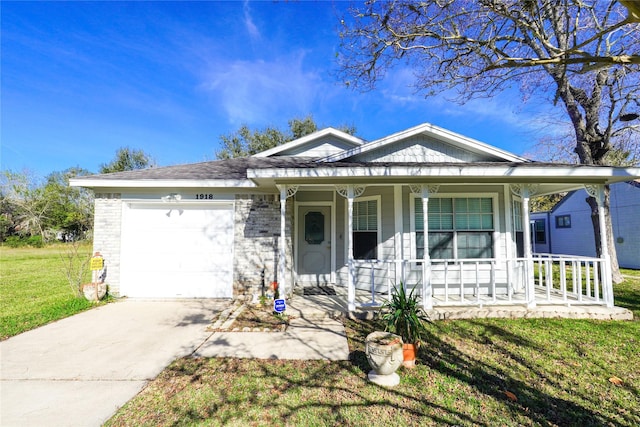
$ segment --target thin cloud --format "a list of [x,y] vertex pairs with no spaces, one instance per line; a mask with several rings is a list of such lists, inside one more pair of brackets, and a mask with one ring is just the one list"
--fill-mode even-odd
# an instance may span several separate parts
[[313,70],[309,71],[304,68],[304,52],[297,52],[290,56],[276,58],[272,61],[254,60],[215,61],[207,76],[203,88],[211,94],[226,112],[229,122],[233,124],[265,124],[274,122],[274,117],[284,118],[307,113],[311,109],[325,85],[319,75]]
[[244,23],[248,33],[252,39],[259,39],[261,36],[260,31],[254,22],[251,13],[250,5],[248,0],[245,0],[243,7]]

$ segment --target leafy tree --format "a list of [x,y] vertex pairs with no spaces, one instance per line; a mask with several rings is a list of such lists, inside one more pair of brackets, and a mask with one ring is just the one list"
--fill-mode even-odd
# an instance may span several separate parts
[[127,171],[132,170],[143,169],[149,167],[153,167],[154,163],[151,157],[142,150],[137,150],[126,147],[122,147],[117,150],[115,157],[111,162],[100,166],[100,174]]
[[[462,103],[477,97],[489,97],[509,87],[519,87],[524,99],[538,99],[561,105],[572,128],[574,151],[581,164],[600,165],[607,163],[607,154],[622,140],[637,140],[640,112],[640,56],[628,54],[640,50],[640,18],[631,1],[623,1],[627,8],[614,0],[431,0],[419,2],[407,1],[373,1],[352,10],[352,19],[345,19],[340,56],[341,76],[347,84],[365,90],[374,87],[390,68],[400,62],[407,64],[415,71],[417,87],[427,95],[453,90],[457,92],[456,100]],[[610,218],[607,214],[606,228],[615,283],[622,280],[617,263]],[[589,197],[598,254],[601,248],[596,201]],[[605,212],[609,211],[609,188],[605,192]]]
[[70,239],[75,240],[81,237],[92,228],[93,220],[93,193],[85,188],[78,188],[70,187],[69,180],[74,177],[91,174],[87,170],[79,168],[70,168],[64,171],[51,173],[47,178],[45,186],[45,196],[51,199],[47,224],[49,229],[60,233],[64,242]]
[[[241,126],[238,130],[230,134],[220,136],[220,140],[222,148],[216,152],[217,159],[225,159],[250,156],[285,143],[305,136],[317,131],[318,127],[312,116],[308,116],[302,119],[296,118],[288,121],[289,131],[283,131],[274,127],[270,127],[260,130],[252,130],[246,125]],[[344,125],[337,128],[349,134],[355,134],[355,127]]]

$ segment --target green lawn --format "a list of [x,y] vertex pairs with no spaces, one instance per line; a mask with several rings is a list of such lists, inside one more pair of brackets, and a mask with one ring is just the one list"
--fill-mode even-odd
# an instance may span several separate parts
[[[60,254],[65,250],[63,244],[44,248],[1,248],[0,261],[0,339],[5,339],[55,320],[75,314],[92,306],[92,304],[83,298],[76,298],[66,278]],[[81,248],[82,253],[89,257],[91,253],[91,245],[85,244]],[[90,282],[90,273],[86,273],[86,280]]]
[[616,303],[634,311],[635,320],[627,322],[543,319],[446,321],[430,324],[430,337],[420,350],[418,364],[414,370],[400,370],[401,384],[394,389],[384,389],[368,382],[365,377],[369,369],[364,352],[364,337],[379,326],[369,321],[346,321],[352,360],[343,362],[182,358],[176,361],[134,399],[122,408],[107,424],[112,426],[255,425],[325,426],[330,425],[363,426],[461,425],[470,426],[518,425],[569,426],[640,426],[640,276],[640,272],[624,271],[630,278],[615,287]]

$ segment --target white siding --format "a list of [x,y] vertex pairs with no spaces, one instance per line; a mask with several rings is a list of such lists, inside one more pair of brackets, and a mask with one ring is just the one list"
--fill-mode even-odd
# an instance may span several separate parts
[[418,135],[403,141],[400,141],[394,144],[389,144],[382,147],[354,157],[354,161],[371,162],[453,162],[457,163],[487,161],[495,161],[495,159],[487,155],[482,155],[458,148],[438,140],[432,139],[422,135]]
[[339,139],[334,136],[329,135],[319,139],[311,141],[301,146],[295,147],[277,154],[277,156],[291,156],[312,157],[319,158],[328,156],[353,148],[353,144],[351,144]]

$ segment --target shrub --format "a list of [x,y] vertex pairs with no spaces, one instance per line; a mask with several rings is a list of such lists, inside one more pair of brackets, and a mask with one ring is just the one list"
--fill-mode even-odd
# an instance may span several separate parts
[[39,248],[43,247],[44,243],[41,235],[35,235],[27,238],[25,242],[28,246]]
[[19,236],[9,236],[4,240],[4,245],[5,245],[11,248],[15,248],[19,247],[24,246],[24,242],[21,240]]

